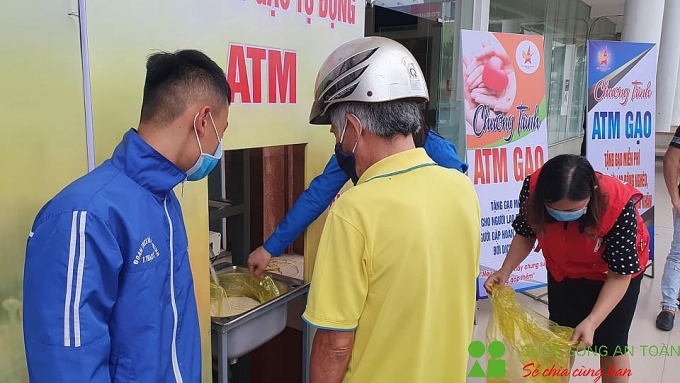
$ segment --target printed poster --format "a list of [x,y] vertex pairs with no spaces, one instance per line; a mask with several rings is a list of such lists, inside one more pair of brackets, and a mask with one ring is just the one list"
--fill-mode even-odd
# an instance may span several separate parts
[[[461,41],[465,106],[467,160],[471,166],[468,173],[474,184],[480,201],[481,209],[482,249],[478,282],[478,299],[487,298],[483,285],[489,275],[501,267],[515,233],[511,225],[519,209],[519,195],[524,179],[542,166],[547,158],[547,107],[545,89],[543,36],[534,36],[463,30]],[[517,291],[542,287],[546,284],[545,262],[541,253],[532,251],[523,263],[514,270],[508,283]]]
[[650,233],[650,264],[653,259],[654,245],[655,127],[656,103],[656,75],[658,48],[655,44],[611,41],[589,41],[587,49],[588,64],[587,69],[588,95],[587,110],[587,157],[596,170],[615,177],[624,182],[637,188],[644,196],[637,206]]

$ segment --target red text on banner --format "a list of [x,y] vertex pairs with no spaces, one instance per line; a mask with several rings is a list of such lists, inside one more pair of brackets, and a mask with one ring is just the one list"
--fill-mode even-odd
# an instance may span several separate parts
[[[297,52],[271,48],[266,48],[232,43],[229,47],[229,54],[227,68],[227,78],[232,89],[232,99],[243,104],[261,104],[263,100],[263,92],[265,88],[265,79],[266,77],[267,100],[268,104],[297,104]],[[266,68],[266,76],[262,74]]]
[[473,180],[475,184],[508,183],[509,174],[512,174],[516,182],[521,182],[526,177],[542,166],[545,160],[544,150],[542,146],[529,146],[525,147],[515,147],[512,151],[512,172],[508,168],[508,151],[507,147],[475,149],[474,172]]

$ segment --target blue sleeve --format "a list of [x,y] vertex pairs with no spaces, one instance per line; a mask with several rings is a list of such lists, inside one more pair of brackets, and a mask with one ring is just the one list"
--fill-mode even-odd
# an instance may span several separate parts
[[275,231],[265,243],[263,246],[268,252],[274,256],[279,256],[313,221],[317,219],[330,204],[340,190],[347,182],[350,178],[340,169],[334,156],[333,155],[325,168],[323,173],[315,178],[310,185],[302,194],[288,212],[282,222],[280,222]]
[[109,366],[110,342],[108,323],[117,295],[119,274],[122,263],[121,251],[112,233],[103,221],[85,211],[73,211],[56,215],[44,221],[37,221],[27,243],[24,277],[23,329],[29,378],[30,382],[111,382]]
[[455,144],[438,134],[434,130],[430,129],[428,133],[424,144],[424,148],[428,155],[440,166],[452,169],[456,169],[462,173],[466,173],[468,169],[468,164],[462,161],[459,157]]

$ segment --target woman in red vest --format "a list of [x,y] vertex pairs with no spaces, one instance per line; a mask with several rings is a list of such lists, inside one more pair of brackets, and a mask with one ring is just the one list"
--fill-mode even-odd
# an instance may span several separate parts
[[576,155],[560,155],[546,162],[543,167],[525,179],[520,195],[520,211],[513,223],[515,235],[501,269],[490,276],[484,284],[488,292],[493,284],[505,285],[514,269],[520,265],[532,250],[538,240],[536,251],[542,250],[546,261],[550,319],[560,325],[575,328],[573,340],[599,354],[604,383],[615,380],[614,376],[605,376],[610,372],[631,368],[627,353],[628,335],[637,303],[642,276],[649,257],[649,234],[635,205],[643,197],[640,192],[612,177],[596,172],[584,157]]

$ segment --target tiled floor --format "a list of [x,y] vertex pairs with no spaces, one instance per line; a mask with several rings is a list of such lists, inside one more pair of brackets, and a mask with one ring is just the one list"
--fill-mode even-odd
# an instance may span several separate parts
[[[660,285],[664,262],[669,249],[672,236],[672,210],[669,198],[665,187],[661,170],[661,163],[657,161],[656,174],[655,227],[655,278],[644,277],[637,309],[629,338],[634,354],[631,358],[632,377],[629,382],[660,383],[680,383],[680,357],[675,353],[670,356],[651,356],[654,345],[660,349],[663,345],[672,347],[677,351],[680,346],[680,319],[677,323],[677,328],[670,332],[664,332],[656,329],[654,322],[659,311],[661,298]],[[478,323],[474,331],[474,339],[484,341],[487,323],[490,315],[490,304],[487,300],[478,302]],[[518,294],[518,301],[546,316],[548,313],[546,305],[522,294]],[[576,367],[583,366],[587,368],[599,368],[599,358],[595,356],[576,357]],[[571,378],[571,383],[593,383],[594,377],[583,378]],[[481,378],[468,378],[468,383],[483,382]],[[537,295],[546,291],[541,289],[530,292]],[[468,372],[474,361],[471,360]],[[487,365],[482,360],[482,366]]]

